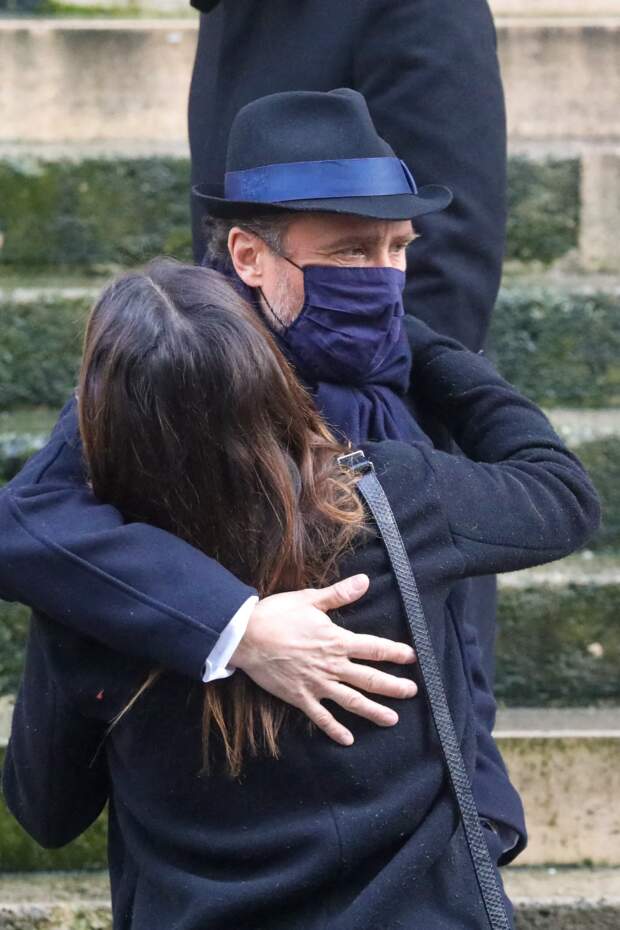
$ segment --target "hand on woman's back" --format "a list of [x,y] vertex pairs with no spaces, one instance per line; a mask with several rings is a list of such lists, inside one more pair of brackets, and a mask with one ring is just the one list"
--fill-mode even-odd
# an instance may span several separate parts
[[394,711],[365,697],[358,689],[395,698],[409,698],[417,694],[417,686],[411,679],[393,676],[374,668],[351,662],[352,658],[376,662],[412,663],[416,659],[411,645],[371,635],[353,633],[332,622],[325,612],[355,602],[368,590],[369,580],[366,575],[358,575],[337,582],[329,587],[276,594],[259,601],[251,615],[247,630],[230,663],[241,669],[265,690],[301,710],[333,740],[343,745],[351,745],[354,736],[319,702],[329,698],[348,710],[383,726],[392,726],[399,721]]

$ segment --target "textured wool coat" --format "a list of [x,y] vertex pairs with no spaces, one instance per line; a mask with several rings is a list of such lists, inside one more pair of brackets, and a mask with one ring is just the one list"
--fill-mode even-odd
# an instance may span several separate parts
[[[254,590],[241,582],[224,568],[174,536],[142,523],[127,523],[115,508],[98,502],[86,484],[75,400],[68,402],[47,446],[31,459],[11,483],[0,491],[0,597],[26,604],[107,645],[199,680],[204,661],[232,616]],[[476,769],[472,786],[481,815],[505,826],[501,865],[515,857],[526,844],[526,832],[521,801],[509,778],[492,734],[495,717],[495,702],[484,671],[471,611],[480,605],[480,598],[469,596],[469,587],[487,578],[465,580],[454,586],[446,608],[460,618],[478,730]],[[414,374],[412,393],[405,399],[437,445],[450,436],[450,429],[437,416],[430,397],[422,391],[417,376],[419,323],[407,315]]]
[[[291,708],[281,743],[281,759],[250,758],[240,783],[220,775],[200,776],[201,688],[171,671],[141,697],[101,744],[107,724],[145,677],[149,668],[38,615],[33,620],[24,679],[17,702],[2,783],[8,805],[23,826],[45,845],[60,845],[81,832],[110,800],[110,856],[115,930],[365,930],[422,927],[426,930],[474,930],[486,925],[424,693],[405,701],[383,699],[401,715],[396,727],[383,728],[341,710],[336,711],[357,738],[351,747],[338,746],[319,731],[310,732],[301,713]],[[584,543],[599,523],[599,505],[590,481],[575,457],[569,453],[542,413],[500,378],[487,360],[414,322],[419,384],[470,459],[434,450],[426,444],[378,443],[367,447],[396,516],[414,568],[466,767],[472,777],[476,766],[477,730],[460,619],[445,608],[451,587],[463,577],[517,569],[562,557]],[[387,556],[377,535],[365,536],[341,562],[342,573],[367,572],[372,582],[363,600],[340,611],[336,621],[350,630],[408,640],[406,621]],[[120,610],[134,600],[136,624],[145,621],[134,593],[114,585]],[[377,663],[385,671],[418,679],[417,667]],[[93,577],[92,600],[109,581]],[[192,619],[179,613],[179,636]]]

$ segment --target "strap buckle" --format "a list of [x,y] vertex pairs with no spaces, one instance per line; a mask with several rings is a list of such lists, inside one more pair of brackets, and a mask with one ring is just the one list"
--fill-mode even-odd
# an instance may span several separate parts
[[370,473],[375,471],[373,463],[365,457],[365,453],[361,450],[357,450],[352,452],[340,455],[337,460],[338,465],[344,470],[348,470],[358,474],[363,474]]

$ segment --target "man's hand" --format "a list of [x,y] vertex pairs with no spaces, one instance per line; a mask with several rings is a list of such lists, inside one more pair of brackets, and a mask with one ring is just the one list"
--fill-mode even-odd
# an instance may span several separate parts
[[415,662],[412,646],[376,636],[352,633],[332,622],[325,611],[342,607],[359,599],[368,590],[369,580],[366,575],[356,575],[319,590],[310,589],[273,595],[258,602],[251,615],[246,632],[229,664],[240,668],[262,688],[301,710],[333,740],[343,745],[352,745],[354,736],[319,702],[324,699],[335,701],[347,710],[383,726],[391,726],[398,722],[398,716],[393,710],[367,698],[356,689],[397,698],[409,698],[417,693],[417,685],[410,679],[397,677],[351,661],[356,659],[403,664]]

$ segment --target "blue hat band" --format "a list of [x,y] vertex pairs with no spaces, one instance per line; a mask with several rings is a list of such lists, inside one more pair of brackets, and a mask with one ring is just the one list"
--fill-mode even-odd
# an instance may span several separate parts
[[229,200],[270,204],[301,200],[346,198],[419,193],[416,184],[407,166],[396,157],[376,157],[273,164],[240,171],[228,172],[225,176],[225,198]]

